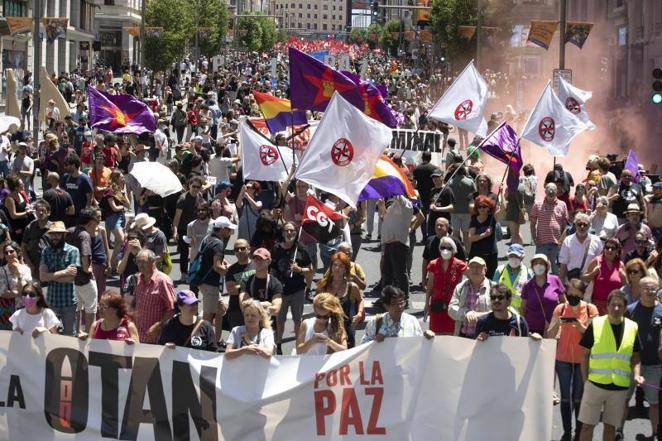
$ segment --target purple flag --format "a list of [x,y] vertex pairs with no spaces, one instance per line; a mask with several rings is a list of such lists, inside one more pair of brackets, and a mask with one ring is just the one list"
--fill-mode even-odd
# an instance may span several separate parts
[[90,127],[115,133],[126,134],[140,134],[146,132],[153,133],[156,129],[156,122],[153,114],[147,105],[143,102],[130,95],[110,95],[100,91],[93,87],[88,87],[89,115]]
[[379,90],[370,83],[364,82],[357,84],[349,78],[333,68],[294,48],[290,47],[289,51],[290,73],[290,95],[292,107],[297,109],[323,111],[325,110],[334,92],[338,91],[342,97],[367,115],[391,127],[396,127],[404,118],[388,106]]
[[519,139],[514,129],[505,122],[503,122],[479,144],[478,148],[482,150],[489,155],[509,166],[507,183],[510,192],[517,189],[519,182],[519,176],[523,163],[520,146]]
[[638,183],[640,182],[639,163],[638,157],[632,149],[630,149],[626,160],[624,166],[624,170],[628,170],[631,171],[633,178],[633,182]]

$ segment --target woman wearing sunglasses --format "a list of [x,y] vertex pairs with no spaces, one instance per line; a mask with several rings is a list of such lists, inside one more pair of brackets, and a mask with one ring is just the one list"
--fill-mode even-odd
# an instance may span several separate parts
[[622,249],[621,244],[618,239],[612,238],[605,242],[602,254],[594,258],[581,278],[582,281],[587,284],[593,282],[592,302],[597,306],[600,315],[607,314],[607,298],[610,292],[614,290],[618,290],[626,281],[625,276],[625,268],[621,258],[621,253]]
[[12,330],[24,334],[30,334],[35,338],[43,333],[49,332],[53,334],[57,334],[61,323],[54,312],[49,308],[39,283],[35,282],[31,282],[24,286],[21,292],[21,298],[24,308],[19,309],[11,316],[9,320],[12,324]]
[[469,225],[468,241],[470,245],[469,258],[478,256],[484,259],[487,265],[487,278],[492,279],[497,268],[498,262],[498,256],[496,234],[497,224],[494,215],[496,208],[495,202],[488,196],[481,195],[475,198],[474,212]]
[[296,349],[298,354],[317,355],[323,355],[347,349],[347,335],[344,328],[344,319],[345,315],[338,299],[335,295],[328,293],[318,293],[313,300],[313,304],[315,316],[302,322],[297,335],[297,342]]
[[[103,339],[119,341],[123,341],[128,344],[133,344],[139,342],[139,338],[138,331],[134,323],[129,319],[127,311],[127,305],[123,296],[115,292],[109,291],[102,296],[99,303],[99,313],[100,319],[94,322],[90,329],[89,336],[96,339]],[[88,334],[82,333],[77,336],[81,339],[88,339]]]
[[0,329],[5,330],[12,330],[12,323],[8,320],[14,312],[17,306],[20,306],[20,302],[17,302],[20,293],[24,285],[32,281],[31,268],[22,262],[21,249],[17,243],[13,242],[5,242],[1,248],[6,264],[0,268]]

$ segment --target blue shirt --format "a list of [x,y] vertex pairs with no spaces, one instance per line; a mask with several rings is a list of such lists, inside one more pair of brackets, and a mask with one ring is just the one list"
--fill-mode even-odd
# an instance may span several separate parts
[[[80,255],[79,250],[70,244],[64,243],[64,248],[54,248],[50,246],[44,248],[42,252],[41,263],[47,266],[48,272],[53,273],[64,269],[71,265],[80,267]],[[47,300],[50,306],[54,308],[61,308],[76,305],[76,300],[74,292],[74,285],[73,280],[70,282],[50,282],[48,285],[47,296]]]
[[662,304],[658,304],[653,307],[646,307],[642,305],[639,300],[627,307],[627,316],[638,324],[638,337],[640,341],[641,351],[640,355],[642,365],[652,366],[662,364],[658,357],[659,337],[662,324]]

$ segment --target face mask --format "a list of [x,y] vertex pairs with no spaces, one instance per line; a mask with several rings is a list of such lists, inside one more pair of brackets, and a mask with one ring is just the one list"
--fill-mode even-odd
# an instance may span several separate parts
[[567,296],[567,300],[570,305],[573,306],[577,306],[580,302],[580,297],[576,296]]
[[508,259],[509,265],[510,267],[515,269],[516,268],[520,267],[521,264],[521,260],[519,258],[515,257],[511,257]]
[[22,296],[22,301],[25,307],[28,308],[34,307],[37,303],[38,299],[35,297],[26,296]]
[[449,260],[452,256],[453,255],[452,251],[448,250],[442,250],[440,253],[441,256],[443,260]]
[[535,274],[536,275],[540,276],[545,274],[546,272],[546,266],[541,264],[537,264],[533,266],[533,271]]

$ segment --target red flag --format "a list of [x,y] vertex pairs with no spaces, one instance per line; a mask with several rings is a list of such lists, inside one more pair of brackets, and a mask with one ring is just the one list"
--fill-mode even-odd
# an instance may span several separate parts
[[302,220],[302,229],[309,234],[317,239],[321,243],[326,243],[336,238],[342,234],[342,230],[339,223],[344,217],[342,214],[336,212],[313,196],[308,194],[304,211],[304,216]]

